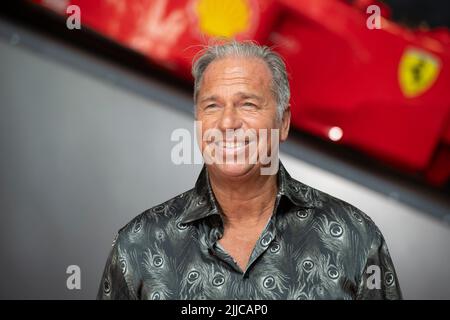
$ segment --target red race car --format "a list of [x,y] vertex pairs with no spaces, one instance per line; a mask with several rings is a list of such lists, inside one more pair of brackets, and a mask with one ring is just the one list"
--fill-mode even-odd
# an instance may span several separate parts
[[424,31],[414,31],[389,20],[389,8],[373,1],[355,1],[351,4],[338,0],[139,0],[32,0],[68,17],[79,11],[82,25],[145,55],[154,63],[164,66],[176,76],[190,79],[190,69],[192,58],[210,38],[221,37],[256,40],[260,43],[272,45],[285,59],[291,79],[292,101],[292,122],[294,127],[336,143],[349,145],[409,173],[420,174],[432,185],[444,185],[450,179],[450,34],[447,28]]

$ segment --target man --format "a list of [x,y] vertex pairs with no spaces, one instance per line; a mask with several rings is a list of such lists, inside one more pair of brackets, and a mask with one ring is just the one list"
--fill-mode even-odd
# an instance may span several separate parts
[[[291,178],[278,159],[278,143],[286,140],[290,124],[289,87],[285,66],[280,57],[269,49],[249,42],[233,42],[207,47],[193,65],[196,118],[201,124],[199,144],[206,162],[194,188],[164,203],[143,212],[119,231],[106,265],[98,295],[99,299],[400,299],[401,295],[397,277],[383,236],[369,217],[351,205]],[[264,171],[274,165],[277,170]]]

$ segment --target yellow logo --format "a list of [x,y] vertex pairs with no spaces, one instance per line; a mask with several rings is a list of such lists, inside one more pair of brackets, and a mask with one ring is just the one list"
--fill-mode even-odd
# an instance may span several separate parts
[[240,33],[248,30],[250,23],[251,8],[246,0],[199,0],[196,6],[196,10],[199,21],[199,27],[202,33],[206,34],[213,37],[225,37],[230,38]]
[[400,61],[398,71],[399,82],[401,90],[405,97],[410,98],[416,97],[428,90],[434,83],[440,71],[441,66],[438,58],[430,53],[419,49],[408,48],[403,54]]

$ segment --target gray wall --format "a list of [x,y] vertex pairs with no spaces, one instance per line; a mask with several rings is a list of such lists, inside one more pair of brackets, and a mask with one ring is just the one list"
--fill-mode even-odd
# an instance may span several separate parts
[[[174,166],[170,159],[170,150],[175,143],[169,140],[174,128],[186,128],[192,131],[192,117],[169,106],[161,104],[147,96],[136,94],[112,83],[61,63],[17,45],[17,40],[7,44],[3,38],[0,42],[0,208],[1,212],[0,231],[1,277],[0,298],[74,299],[95,297],[103,267],[115,232],[138,213],[192,187],[201,166]],[[450,298],[450,281],[448,275],[450,260],[450,229],[422,213],[399,202],[294,158],[283,154],[282,159],[295,178],[357,205],[372,217],[384,233],[399,274],[400,281],[406,298]],[[73,264],[80,266],[82,274],[82,290],[67,290],[66,285],[66,267]],[[154,90],[153,84],[148,84],[148,91]],[[163,94],[173,96],[166,88]]]
[[[140,97],[19,48],[0,42],[0,60],[2,65],[0,75],[0,202],[1,206],[0,251],[1,298],[93,298],[97,289],[110,244],[117,230],[138,213],[191,187],[201,167],[172,165],[170,155],[172,144],[169,138],[173,129],[188,126],[191,120],[186,115],[175,112],[170,108]],[[72,264],[79,265],[82,273],[82,290],[78,292],[66,290],[66,267]]]

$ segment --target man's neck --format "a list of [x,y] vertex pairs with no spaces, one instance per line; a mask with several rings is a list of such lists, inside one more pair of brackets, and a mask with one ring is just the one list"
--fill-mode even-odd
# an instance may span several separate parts
[[248,172],[250,173],[242,177],[225,178],[216,176],[213,172],[209,172],[210,183],[216,198],[223,212],[225,225],[229,227],[248,226],[260,224],[262,220],[266,221],[271,216],[274,207],[277,190],[277,175],[261,175],[259,170],[255,170],[256,173]]

